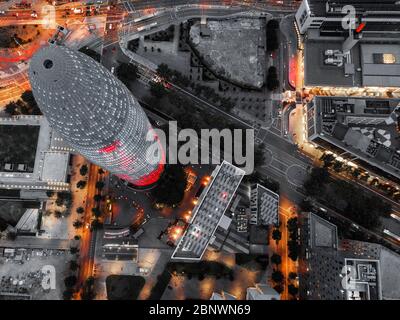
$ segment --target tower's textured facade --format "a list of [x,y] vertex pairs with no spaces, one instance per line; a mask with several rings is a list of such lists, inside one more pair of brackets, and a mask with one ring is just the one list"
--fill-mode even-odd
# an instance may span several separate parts
[[62,46],[50,46],[42,49],[33,56],[30,63],[29,76],[34,96],[40,108],[53,128],[78,152],[92,162],[137,186],[148,186],[157,181],[163,170],[164,154],[158,139],[152,129],[147,117],[139,104],[125,86],[105,68],[94,60],[82,53]]

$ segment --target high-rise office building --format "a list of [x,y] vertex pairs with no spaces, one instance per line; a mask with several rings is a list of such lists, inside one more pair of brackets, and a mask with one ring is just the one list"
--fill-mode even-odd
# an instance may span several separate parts
[[39,106],[51,125],[68,144],[90,161],[137,186],[148,186],[156,182],[163,171],[164,153],[144,111],[126,87],[104,67],[91,58],[82,53],[63,46],[51,45],[40,50],[31,58],[29,73],[30,81],[35,98]]

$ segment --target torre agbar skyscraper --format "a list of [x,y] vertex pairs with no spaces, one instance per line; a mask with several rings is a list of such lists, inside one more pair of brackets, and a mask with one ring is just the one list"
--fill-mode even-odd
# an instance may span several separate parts
[[40,50],[32,57],[29,70],[29,76],[34,96],[41,110],[55,131],[73,148],[87,159],[123,179],[137,186],[144,187],[154,184],[158,179],[163,171],[165,156],[160,143],[152,128],[148,119],[142,108],[123,83],[99,63],[82,53],[63,46],[51,45]]

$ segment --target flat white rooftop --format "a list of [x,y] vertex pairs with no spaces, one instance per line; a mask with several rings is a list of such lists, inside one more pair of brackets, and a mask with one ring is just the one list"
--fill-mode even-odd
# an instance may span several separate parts
[[246,172],[231,164],[224,160],[213,172],[211,181],[200,197],[199,202],[193,210],[193,215],[189,224],[172,255],[171,259],[196,260],[200,260],[207,248],[209,243],[222,219],[225,211],[226,211],[245,173]]
[[69,154],[65,152],[44,152],[44,161],[42,175],[42,180],[52,182],[62,182],[66,180],[69,157]]

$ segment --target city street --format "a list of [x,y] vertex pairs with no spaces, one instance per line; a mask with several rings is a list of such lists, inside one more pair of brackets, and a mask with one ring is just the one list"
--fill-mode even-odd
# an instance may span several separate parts
[[[297,216],[296,211],[296,207],[294,203],[293,203],[285,197],[281,195],[280,199],[279,216],[280,227],[278,228],[281,233],[281,238],[277,243],[272,237],[272,231],[269,241],[270,252],[278,254],[281,258],[281,264],[276,268],[283,273],[285,280],[283,286],[284,290],[281,295],[281,300],[287,300],[290,298],[287,287],[289,283],[289,273],[292,272],[296,273],[298,272],[297,268],[298,264],[288,257],[288,247],[287,243],[289,238],[288,234],[287,223],[288,219]],[[274,281],[271,281],[272,286]],[[275,268],[277,266],[272,266]]]

